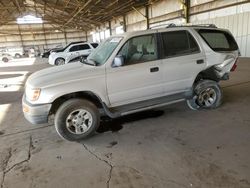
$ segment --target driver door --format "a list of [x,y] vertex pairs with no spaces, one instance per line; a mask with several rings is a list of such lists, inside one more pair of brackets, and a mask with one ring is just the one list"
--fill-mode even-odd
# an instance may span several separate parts
[[124,64],[119,67],[111,67],[107,69],[107,86],[108,96],[112,107],[119,106],[127,104],[141,101],[154,98],[159,97],[163,95],[163,80],[162,61],[158,57],[156,38],[156,34],[151,34],[142,36],[134,37],[128,40],[122,47],[117,55],[124,57]]

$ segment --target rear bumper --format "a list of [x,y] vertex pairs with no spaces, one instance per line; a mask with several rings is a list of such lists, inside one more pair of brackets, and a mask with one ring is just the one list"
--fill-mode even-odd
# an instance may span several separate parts
[[51,108],[51,104],[43,104],[35,105],[31,104],[25,99],[25,95],[24,94],[22,101],[23,110],[24,116],[30,123],[35,124],[41,124],[48,123],[48,118],[49,112]]

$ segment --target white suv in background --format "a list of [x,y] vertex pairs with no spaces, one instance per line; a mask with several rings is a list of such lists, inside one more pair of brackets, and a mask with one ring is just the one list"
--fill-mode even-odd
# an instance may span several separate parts
[[1,53],[8,54],[14,58],[20,58],[22,57],[24,53],[23,48],[19,47],[10,47],[8,48],[4,48],[0,50]]
[[62,65],[67,63],[71,61],[70,60],[74,59],[80,56],[85,57],[85,58],[91,53],[93,49],[95,49],[98,45],[97,43],[79,42],[72,42],[64,48],[59,50],[54,51],[50,54],[49,59],[49,64],[54,65]]
[[94,134],[99,125],[101,116],[107,116],[113,118],[186,100],[189,107],[194,110],[203,109],[213,109],[219,107],[222,101],[222,91],[219,85],[219,81],[229,79],[229,72],[235,70],[239,52],[238,46],[231,33],[227,30],[217,28],[213,26],[205,27],[198,26],[186,27],[172,27],[168,28],[125,33],[118,36],[113,36],[104,41],[97,49],[90,54],[86,60],[57,67],[48,68],[35,73],[28,78],[23,99],[23,111],[27,120],[34,124],[44,123],[48,122],[48,117],[55,114],[55,127],[59,135],[63,138],[72,141],[77,141]]

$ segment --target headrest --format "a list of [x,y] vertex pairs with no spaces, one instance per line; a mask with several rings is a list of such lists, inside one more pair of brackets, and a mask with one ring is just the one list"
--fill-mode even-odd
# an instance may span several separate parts
[[144,48],[143,44],[139,44],[138,46],[137,44],[137,52],[139,53],[143,53],[143,48]]
[[154,44],[151,44],[147,45],[147,52],[150,54],[154,54],[155,53],[155,49]]

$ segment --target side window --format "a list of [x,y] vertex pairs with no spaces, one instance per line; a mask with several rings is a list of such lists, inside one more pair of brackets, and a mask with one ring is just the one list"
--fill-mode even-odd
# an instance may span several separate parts
[[69,49],[69,53],[70,52],[78,51],[79,50],[79,46],[77,45],[72,47]]
[[199,48],[194,38],[186,31],[171,31],[173,32],[168,32],[162,33],[163,44],[164,50],[163,49],[164,55],[164,57],[168,57],[182,55],[188,54],[196,52],[199,52]]
[[91,45],[95,48],[97,48],[99,44],[97,43],[91,43]]
[[128,40],[123,46],[118,54],[123,56],[125,60],[125,65],[129,65],[133,64],[140,63],[148,61],[152,61],[157,59],[157,53],[155,39],[154,35],[147,35],[143,36],[135,37],[133,38]]
[[81,44],[83,45],[79,45],[79,50],[85,50],[90,49],[90,46],[87,44]]
[[187,31],[188,35],[189,42],[190,52],[193,53],[199,53],[200,51],[199,47],[196,41],[192,35],[188,32]]

